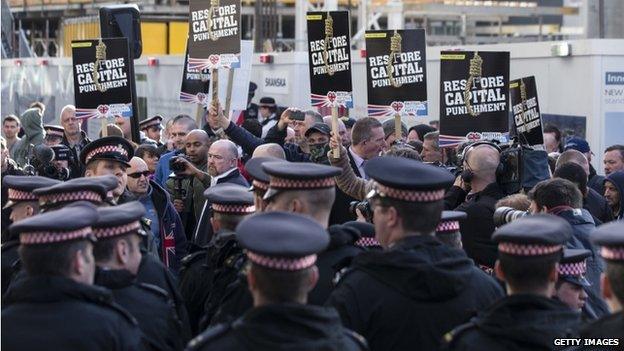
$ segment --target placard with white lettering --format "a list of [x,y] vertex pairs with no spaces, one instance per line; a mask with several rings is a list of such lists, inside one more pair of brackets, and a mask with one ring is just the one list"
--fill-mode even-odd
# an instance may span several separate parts
[[189,67],[188,62],[188,39],[187,42],[187,48],[186,52],[181,86],[179,99],[182,101],[204,105],[206,105],[208,101],[207,96],[210,86],[210,70],[206,69],[200,70]]
[[190,68],[198,70],[220,68],[231,68],[236,67],[240,64],[241,40],[241,7],[240,0],[190,0],[189,7],[189,56],[188,63]]
[[543,138],[541,117],[535,80],[532,76],[515,80],[510,82],[510,89],[511,105],[514,122],[518,139],[523,144],[534,146],[543,144]]
[[509,52],[443,51],[440,58],[441,63],[440,106],[440,145],[446,147],[456,146],[465,141],[496,140],[503,143],[508,141],[509,129],[508,117],[509,67]]
[[308,12],[307,17],[309,68],[311,91],[311,103],[313,107],[341,106],[353,108],[350,47],[349,13],[345,11],[332,11],[330,12]]
[[365,37],[366,43],[366,59],[368,98],[368,115],[374,117],[387,117],[396,115],[427,116],[426,53],[425,31],[421,29],[414,30],[398,30],[366,31]]
[[133,114],[129,71],[127,66],[130,59],[127,38],[107,38],[105,39],[72,41],[72,58],[76,117],[82,119],[111,117],[118,115],[129,118]]

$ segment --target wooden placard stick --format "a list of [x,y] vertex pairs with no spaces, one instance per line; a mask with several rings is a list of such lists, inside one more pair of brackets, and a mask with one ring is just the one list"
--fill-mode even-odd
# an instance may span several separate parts
[[234,69],[230,67],[228,74],[228,78],[226,90],[225,113],[229,120],[231,111],[230,111],[232,96],[233,83],[234,75]]
[[[338,106],[333,104],[332,109],[332,132],[335,136],[339,135],[338,120]],[[340,147],[338,146],[332,150],[333,154],[333,157],[336,158],[336,159],[340,157]]]

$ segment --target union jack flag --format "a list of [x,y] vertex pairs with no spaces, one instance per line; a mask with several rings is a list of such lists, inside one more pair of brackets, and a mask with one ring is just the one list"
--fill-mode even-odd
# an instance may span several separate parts
[[175,258],[175,240],[174,235],[175,225],[170,231],[166,233],[163,239],[163,256],[164,262],[167,267],[170,267],[170,262],[174,262]]

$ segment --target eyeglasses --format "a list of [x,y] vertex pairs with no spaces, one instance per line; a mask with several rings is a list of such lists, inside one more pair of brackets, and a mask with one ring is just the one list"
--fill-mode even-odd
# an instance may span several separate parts
[[142,175],[143,176],[147,178],[151,173],[152,172],[146,171],[142,172],[139,172],[127,174],[127,176],[135,179],[139,179]]

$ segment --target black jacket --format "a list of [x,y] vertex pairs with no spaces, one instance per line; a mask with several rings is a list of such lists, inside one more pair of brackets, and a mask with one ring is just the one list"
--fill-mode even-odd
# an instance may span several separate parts
[[559,301],[535,295],[513,295],[503,299],[475,317],[468,323],[457,328],[445,336],[446,348],[450,350],[465,351],[469,350],[508,351],[522,351],[553,350],[555,346],[553,342],[555,338],[568,338],[577,336],[580,323],[580,315]]
[[587,187],[591,188],[601,195],[604,195],[604,183],[605,177],[603,176],[598,175],[596,171],[592,165],[590,163],[590,173],[588,178],[588,182]]
[[408,350],[416,348],[424,350],[438,350],[443,335],[454,327],[465,322],[476,312],[487,307],[504,295],[498,283],[475,266],[463,251],[442,244],[430,235],[406,237],[387,251],[371,251],[356,256],[352,263],[351,270],[343,276],[328,301],[328,305],[334,306],[338,311],[345,326],[363,335],[367,340],[372,350]]
[[608,315],[586,326],[581,329],[580,336],[584,338],[601,339],[619,339],[619,346],[624,348],[624,311],[620,311],[620,312]]
[[18,251],[19,245],[19,240],[11,240],[2,244],[1,249],[0,259],[1,263],[1,288],[2,296],[6,292],[13,279],[15,275],[19,270],[21,266]]
[[463,248],[466,252],[468,256],[474,260],[476,264],[493,268],[498,255],[497,246],[491,239],[495,226],[493,220],[493,214],[495,209],[495,205],[498,200],[505,197],[505,193],[497,183],[492,183],[480,192],[467,196],[467,192],[456,186],[450,188],[445,197],[445,210],[453,210],[467,212],[467,218],[460,222],[460,231],[462,234],[462,240]]
[[[317,284],[308,296],[308,303],[312,305],[324,305],[334,288],[334,281],[340,270],[348,266],[355,256],[366,250],[353,244],[360,238],[359,233],[352,228],[339,225],[329,226],[330,243],[327,249],[318,255],[316,264],[319,271],[319,278]],[[200,325],[204,328],[209,325],[214,326],[215,324],[229,322],[241,316],[253,307],[253,300],[244,273],[239,269],[236,275],[231,275],[227,281],[228,285],[223,287],[219,300],[214,302],[217,308],[213,307],[210,319]],[[242,267],[246,260],[241,260],[238,265]]]
[[144,350],[142,335],[134,318],[124,309],[113,302],[111,292],[107,289],[78,283],[67,278],[38,276],[25,278],[15,282],[3,298],[2,315],[2,332],[1,347],[3,351],[56,350],[83,350],[87,351]]
[[593,189],[588,187],[587,189],[588,191],[586,196],[583,200],[583,208],[589,211],[593,218],[596,225],[599,225],[613,220],[613,214],[611,209],[602,194],[601,195]]
[[189,319],[187,310],[183,300],[177,287],[177,282],[167,267],[165,266],[153,256],[144,254],[142,258],[136,278],[137,283],[145,283],[154,285],[166,291],[168,295],[173,301],[178,317],[182,324],[182,333],[183,341],[188,341],[191,337],[191,330],[189,324]]
[[95,277],[95,284],[109,289],[113,292],[114,301],[123,307],[136,318],[148,344],[155,350],[179,350],[183,349],[182,324],[178,317],[173,302],[164,290],[153,285],[142,283],[135,283],[135,276],[126,270],[105,270],[98,268]]
[[83,176],[86,167],[80,161],[80,153],[85,146],[91,142],[87,135],[84,131],[80,131],[81,137],[81,141],[72,147],[64,134],[63,138],[61,142],[70,149],[71,157],[69,161],[70,171],[70,179],[78,178]]
[[221,324],[209,329],[190,342],[187,350],[223,350],[284,351],[288,350],[297,351],[339,351],[366,350],[366,343],[361,337],[343,327],[335,310],[328,308],[289,303],[269,305],[252,309],[241,318],[230,324]]
[[184,302],[189,315],[189,320],[192,336],[197,335],[199,321],[203,313],[205,301],[210,291],[212,280],[213,270],[206,266],[207,248],[203,246],[182,259],[182,266],[179,273],[179,290]]

